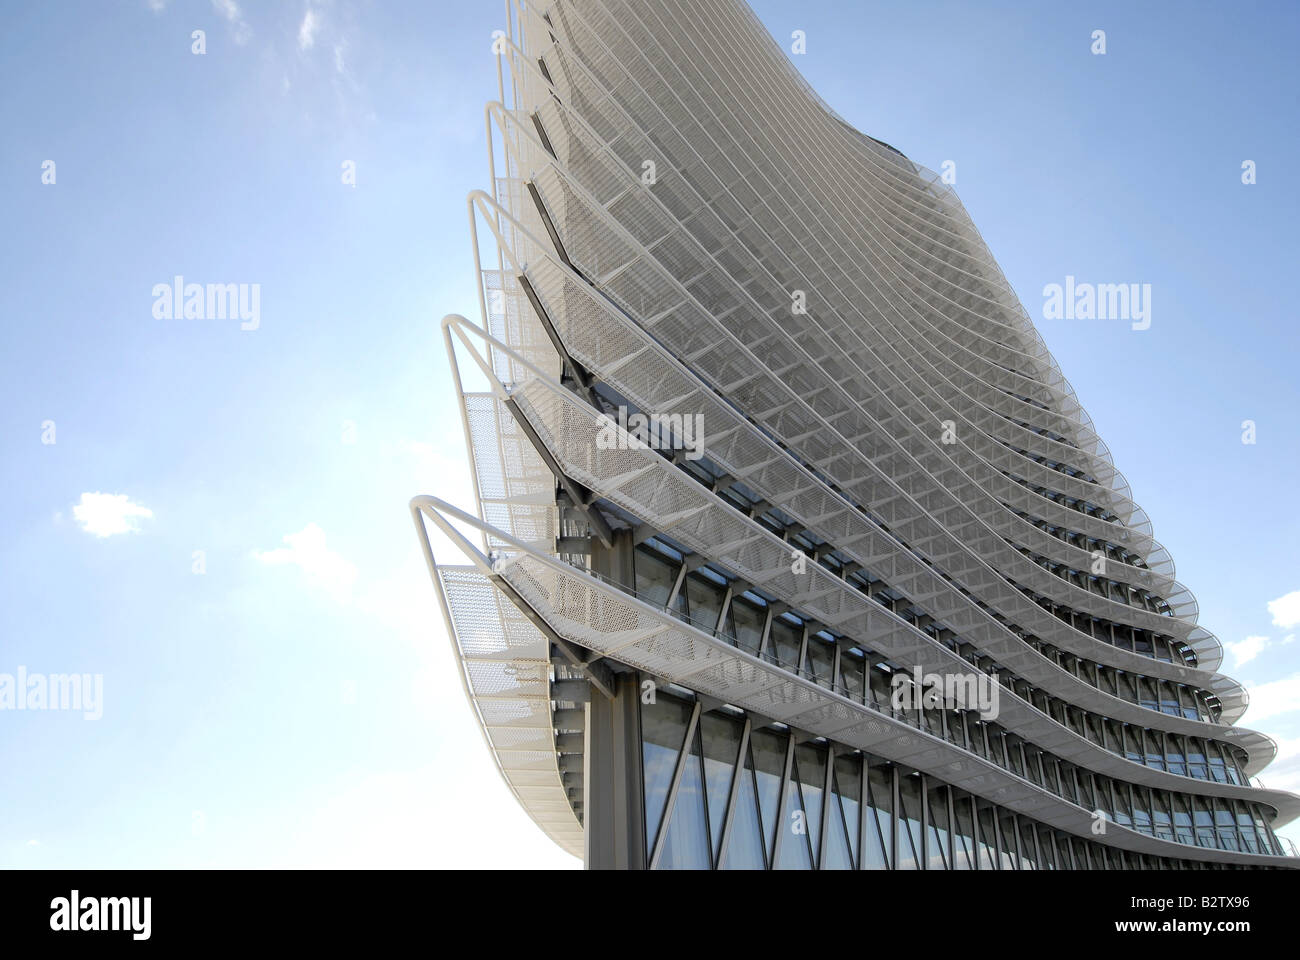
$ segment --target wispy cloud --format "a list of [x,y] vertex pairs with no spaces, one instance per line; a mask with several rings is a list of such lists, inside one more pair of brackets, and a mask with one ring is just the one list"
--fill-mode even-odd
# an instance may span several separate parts
[[146,0],[146,5],[155,13],[161,13],[166,7],[168,0]]
[[1300,624],[1300,591],[1294,591],[1267,603],[1268,610],[1272,617],[1273,625],[1288,629]]
[[282,539],[286,546],[267,551],[254,551],[254,556],[264,564],[297,566],[308,580],[329,591],[342,603],[348,600],[357,577],[356,567],[328,546],[325,531],[312,521],[299,532],[286,535]]
[[237,44],[245,44],[251,36],[251,30],[236,0],[211,0],[212,6],[217,13],[231,24],[234,39]]
[[315,44],[315,35],[320,25],[319,17],[314,9],[308,7],[299,28],[298,35],[298,42],[300,50],[306,51]]
[[1247,688],[1250,701],[1246,720],[1252,725],[1256,725],[1264,719],[1300,710],[1300,672],[1286,677]]
[[1226,648],[1234,655],[1234,667],[1238,667],[1253,660],[1264,650],[1273,645],[1269,637],[1263,636],[1249,636],[1240,641],[1225,643]]
[[126,494],[107,494],[99,492],[85,492],[73,507],[73,515],[85,531],[97,537],[104,538],[118,534],[139,531],[138,520],[153,518],[153,512],[148,508],[132,502]]

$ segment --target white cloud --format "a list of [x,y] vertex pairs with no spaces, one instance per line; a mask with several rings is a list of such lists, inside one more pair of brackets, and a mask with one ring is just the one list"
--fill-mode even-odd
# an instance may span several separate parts
[[1272,617],[1274,625],[1288,629],[1300,624],[1300,591],[1294,591],[1267,603],[1268,610]]
[[128,496],[123,494],[107,494],[99,492],[85,492],[73,507],[73,515],[86,532],[101,538],[123,533],[138,532],[138,520],[152,518],[154,512],[139,504],[131,502]]
[[299,48],[304,51],[309,49],[314,45],[316,32],[320,24],[319,18],[313,9],[308,8],[299,27],[298,36]]
[[251,31],[238,4],[233,0],[211,0],[212,6],[215,11],[232,25],[235,43],[243,45],[251,35]]
[[337,73],[342,74],[346,73],[346,67],[344,57],[345,45],[341,42],[333,45],[334,64]]
[[155,13],[161,13],[166,7],[168,0],[146,0],[147,6]]
[[270,565],[291,565],[299,567],[309,580],[334,594],[341,601],[348,601],[357,576],[357,568],[340,555],[328,547],[325,532],[313,521],[299,532],[286,535],[282,539],[287,546],[268,551],[254,551],[254,556],[263,563]]
[[1234,667],[1238,667],[1256,658],[1259,654],[1272,645],[1270,638],[1263,636],[1248,636],[1242,640],[1235,642],[1229,642],[1224,645],[1234,656]]
[[1256,726],[1264,719],[1300,710],[1300,672],[1287,677],[1247,688],[1250,700],[1246,718],[1250,725]]

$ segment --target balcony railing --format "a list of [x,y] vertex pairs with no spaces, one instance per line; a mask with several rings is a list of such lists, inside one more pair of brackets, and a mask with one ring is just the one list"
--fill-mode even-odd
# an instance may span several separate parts
[[[1019,769],[1007,759],[1005,751],[973,748],[964,737],[956,736],[928,719],[922,709],[899,709],[876,698],[872,691],[836,682],[807,667],[784,660],[771,650],[755,651],[740,643],[735,635],[711,622],[700,620],[602,572],[580,567],[581,571],[698,630],[752,656],[864,706],[895,721],[903,723],[964,750],[971,752],[1075,805],[1088,809],[1072,791],[1067,791],[1060,786],[1060,778],[1045,778],[1058,781],[1045,783],[1033,774],[1032,766],[1027,770]],[[1187,845],[1239,852],[1300,856],[1294,843],[1275,834],[1276,851],[1254,848],[1238,836],[1228,836],[1216,830],[1174,830],[1167,826],[1137,822],[1130,814],[1120,818],[1108,813],[1115,821],[1147,835]],[[1253,778],[1253,785],[1264,788],[1258,778]],[[1266,838],[1262,846],[1270,846]],[[985,673],[973,664],[973,669]]]

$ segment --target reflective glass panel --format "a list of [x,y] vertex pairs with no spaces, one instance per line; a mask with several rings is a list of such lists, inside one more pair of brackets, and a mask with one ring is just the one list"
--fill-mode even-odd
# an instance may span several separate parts
[[765,858],[763,838],[758,811],[752,756],[747,756],[746,763],[738,781],[736,803],[726,848],[720,864],[720,869],[751,870],[765,870]]
[[657,866],[661,870],[681,869],[706,870],[712,866],[703,786],[699,729],[697,728],[669,816],[667,832]]
[[660,693],[653,704],[641,704],[642,745],[647,853],[652,850],[662,816],[667,795],[694,705]]
[[733,717],[715,713],[703,713],[700,719],[703,741],[706,794],[711,835],[715,856],[720,850],[722,828],[730,793],[733,772],[743,730],[743,722]]
[[771,856],[780,814],[780,786],[783,777],[788,736],[769,729],[756,729],[751,732],[751,741],[762,824],[765,830],[768,858]]

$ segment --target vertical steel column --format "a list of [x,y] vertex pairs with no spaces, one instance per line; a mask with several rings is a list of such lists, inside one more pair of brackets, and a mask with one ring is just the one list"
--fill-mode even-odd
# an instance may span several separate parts
[[[614,685],[615,696],[611,699],[594,692],[586,706],[584,765],[584,861],[587,869],[645,869],[647,865],[639,702],[639,675],[631,671],[617,674]],[[618,531],[609,549],[592,537],[592,569],[629,587],[634,582],[632,537],[629,531]]]

